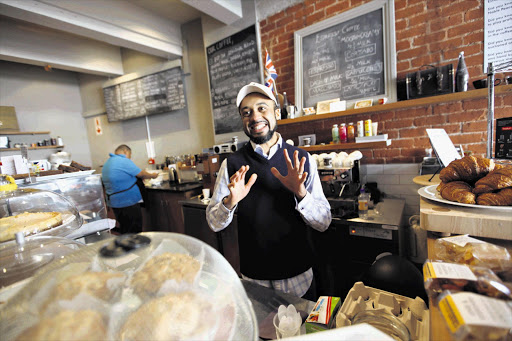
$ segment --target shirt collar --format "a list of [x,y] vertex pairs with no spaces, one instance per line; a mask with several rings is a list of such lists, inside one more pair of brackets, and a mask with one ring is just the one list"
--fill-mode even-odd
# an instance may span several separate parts
[[109,153],[109,156],[112,157],[119,156],[117,157],[122,157],[126,158],[126,155],[122,154],[119,154]]
[[250,140],[251,145],[254,151],[258,154],[268,159],[272,158],[272,157],[277,151],[277,150],[281,148],[283,141],[282,137],[281,136],[278,132],[275,132],[276,135],[277,133],[278,139],[277,143],[272,146],[269,151],[269,153],[267,156],[263,151],[263,147],[262,149],[261,145],[257,144]]

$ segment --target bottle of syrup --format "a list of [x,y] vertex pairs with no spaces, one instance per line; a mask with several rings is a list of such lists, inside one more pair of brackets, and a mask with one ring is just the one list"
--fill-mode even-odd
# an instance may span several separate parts
[[464,52],[462,51],[459,55],[458,63],[455,76],[455,91],[458,92],[463,92],[468,90],[469,74],[466,65],[464,57]]
[[280,113],[281,111],[281,119],[287,119],[288,117],[288,113],[287,109],[288,105],[287,95],[286,92],[283,92],[283,108],[282,106]]

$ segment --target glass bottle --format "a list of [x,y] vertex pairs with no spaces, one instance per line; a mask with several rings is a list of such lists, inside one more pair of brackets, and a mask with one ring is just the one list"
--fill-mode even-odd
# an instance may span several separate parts
[[346,143],[347,141],[347,128],[345,123],[341,123],[340,127],[339,128],[339,138],[341,143]]
[[455,77],[455,91],[458,92],[463,92],[468,90],[469,74],[466,65],[464,57],[464,52],[462,51],[459,55],[458,63],[456,72]]
[[288,117],[288,113],[287,109],[288,105],[287,95],[286,92],[283,92],[283,108],[282,106],[280,113],[281,111],[281,119],[287,119]]
[[365,193],[365,190],[363,186],[360,191],[360,195],[358,197],[358,212],[359,218],[364,219],[368,218],[369,198],[369,194]]
[[332,139],[333,143],[338,143],[340,142],[339,137],[339,132],[338,125],[336,124],[334,124],[332,128]]
[[353,122],[350,122],[348,126],[347,127],[347,141],[350,143],[355,142],[355,127]]

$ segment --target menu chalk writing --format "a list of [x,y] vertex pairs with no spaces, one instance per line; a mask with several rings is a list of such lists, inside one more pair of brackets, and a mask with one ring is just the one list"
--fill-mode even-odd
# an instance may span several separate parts
[[371,12],[359,16],[322,30],[304,37],[302,41],[303,83],[302,94],[304,107],[314,107],[318,102],[336,98],[343,100],[352,100],[385,94],[385,82],[383,26],[383,10],[380,8]]
[[104,88],[104,95],[108,121],[110,122],[135,118],[148,115],[172,112],[183,110],[187,110],[186,95],[182,75],[181,68],[176,67],[174,68],[143,76],[139,78]]
[[215,130],[215,134],[220,134],[241,131],[242,125],[236,105],[236,97],[241,87],[251,82],[260,82],[260,68],[256,35],[255,26],[253,25],[233,35],[219,41],[207,47],[207,52],[208,66],[210,81],[210,90]]

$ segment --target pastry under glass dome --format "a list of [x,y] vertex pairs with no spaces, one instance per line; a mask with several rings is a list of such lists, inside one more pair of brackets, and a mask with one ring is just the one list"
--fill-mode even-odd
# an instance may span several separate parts
[[[36,228],[23,233],[25,237],[36,235],[41,236],[58,236],[63,237],[82,226],[83,221],[76,206],[70,200],[63,196],[54,192],[29,188],[24,188],[11,191],[0,192],[0,219],[25,213],[56,212],[60,213],[62,218],[62,224],[45,230]],[[10,242],[14,243],[15,238],[14,234],[5,242]]]

